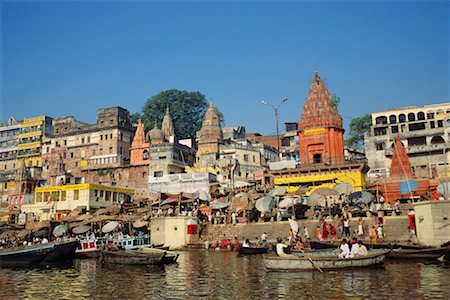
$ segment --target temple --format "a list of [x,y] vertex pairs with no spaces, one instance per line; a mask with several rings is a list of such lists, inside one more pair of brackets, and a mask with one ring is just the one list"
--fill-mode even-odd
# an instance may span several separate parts
[[342,124],[342,117],[338,114],[337,103],[334,103],[331,95],[321,79],[317,70],[310,86],[309,93],[306,99],[300,119],[298,123],[300,147],[300,163],[304,165],[307,164],[318,164],[333,165],[345,163],[344,154],[344,142],[343,138],[344,130]]
[[204,116],[201,129],[199,135],[198,146],[198,150],[196,154],[197,162],[198,167],[211,167],[215,166],[219,158],[220,146],[223,142],[223,135],[220,123],[220,120],[216,110],[213,106],[212,99]]

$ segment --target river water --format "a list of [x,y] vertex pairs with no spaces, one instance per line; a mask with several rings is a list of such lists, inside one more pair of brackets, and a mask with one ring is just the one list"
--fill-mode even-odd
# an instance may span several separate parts
[[216,252],[199,250],[182,252],[176,264],[150,267],[136,266],[103,265],[95,259],[83,260],[75,260],[70,264],[27,269],[0,269],[0,299],[224,299],[368,299],[450,299],[450,264],[438,262],[433,263],[386,261],[384,267],[361,269],[319,272],[315,271],[289,273],[283,272],[267,272],[262,263],[262,255],[243,257],[238,256],[233,252]]

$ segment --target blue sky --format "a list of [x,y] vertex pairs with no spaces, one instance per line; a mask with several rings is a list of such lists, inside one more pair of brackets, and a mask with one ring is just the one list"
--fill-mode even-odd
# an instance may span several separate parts
[[72,115],[82,121],[95,123],[97,109],[117,105],[124,107],[132,113],[140,111],[146,100],[161,91],[174,88],[202,92],[208,99],[212,98],[224,115],[227,126],[245,125],[248,132],[275,133],[274,110],[259,103],[263,98],[276,105],[286,96],[290,99],[280,107],[280,124],[289,121],[298,121],[316,66],[331,91],[341,98],[339,109],[347,128],[350,119],[370,112],[405,106],[449,102],[449,5],[447,1],[412,2],[408,1],[369,2],[357,1],[335,2],[207,2],[153,2],[147,1],[125,2],[116,1],[38,2],[1,1],[1,83],[0,122],[12,115],[20,119],[44,114],[54,117]]

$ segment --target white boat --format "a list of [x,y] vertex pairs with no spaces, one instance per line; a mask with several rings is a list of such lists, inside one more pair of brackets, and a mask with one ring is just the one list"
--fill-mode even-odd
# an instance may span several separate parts
[[101,242],[99,245],[99,240],[95,238],[87,238],[89,239],[84,239],[80,240],[80,243],[78,247],[75,251],[75,257],[80,258],[92,258],[99,257],[101,252]]
[[267,256],[263,258],[263,262],[267,270],[276,271],[287,271],[310,270],[320,269],[324,270],[350,268],[361,267],[365,267],[384,263],[386,255],[390,250],[379,250],[370,250],[367,256],[362,256],[351,258],[339,258],[336,256],[325,255],[321,256],[291,256],[287,257]]

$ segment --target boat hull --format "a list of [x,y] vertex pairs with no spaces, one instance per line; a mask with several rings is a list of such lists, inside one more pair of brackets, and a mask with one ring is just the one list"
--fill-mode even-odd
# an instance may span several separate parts
[[62,261],[69,260],[73,258],[74,258],[76,249],[79,245],[79,241],[69,241],[71,242],[56,243],[55,242],[54,247],[47,257],[43,260],[46,262],[53,261]]
[[42,261],[50,254],[54,247],[54,245],[46,245],[27,247],[21,249],[12,249],[4,250],[0,252],[0,268],[7,267],[23,266],[27,266],[38,263]]
[[445,255],[448,251],[448,249],[444,247],[440,248],[436,248],[414,249],[394,249],[390,251],[387,255],[388,258],[401,259],[425,259],[434,260],[440,258],[440,257]]
[[155,253],[144,253],[137,251],[132,250],[126,251],[120,250],[118,251],[102,251],[102,258],[105,263],[119,264],[140,265],[148,265],[161,264],[165,255],[165,252]]
[[239,254],[244,255],[262,254],[267,253],[268,249],[269,248],[263,247],[242,247],[238,249]]
[[[293,256],[289,257],[265,257],[263,260],[266,269],[272,271],[289,271],[312,270],[319,268],[323,270],[366,267],[381,264],[383,264],[386,256],[386,254],[390,251],[382,250],[371,250],[368,256],[351,258],[339,258],[335,256],[319,256],[313,257],[309,256],[297,257]],[[309,257],[314,263],[313,263],[307,258]]]

